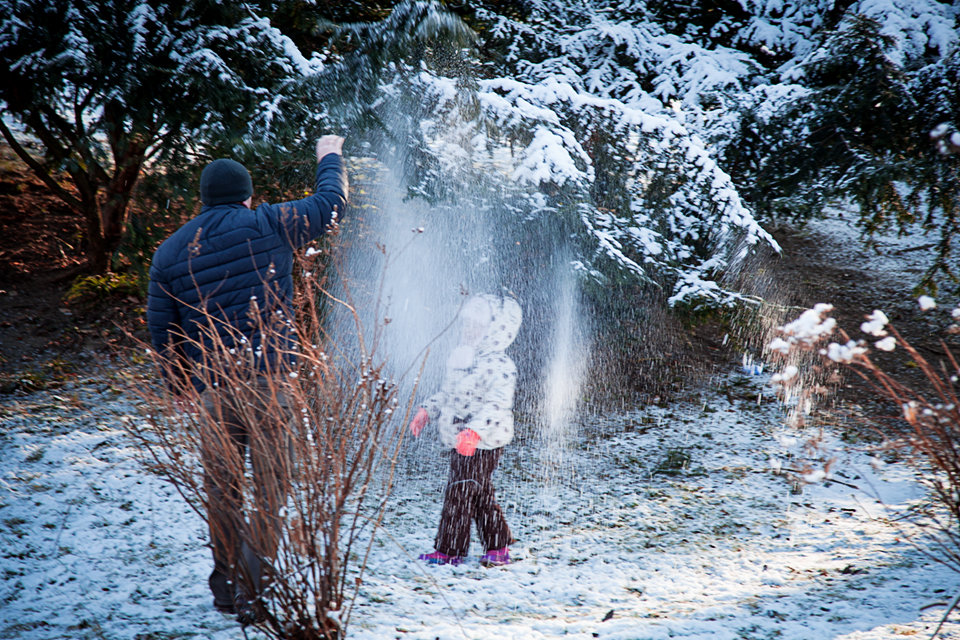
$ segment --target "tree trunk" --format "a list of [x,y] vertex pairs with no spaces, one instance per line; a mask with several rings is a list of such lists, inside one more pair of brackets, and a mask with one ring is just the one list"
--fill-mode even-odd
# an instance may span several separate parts
[[88,258],[91,269],[94,273],[100,274],[108,272],[112,266],[113,255],[119,247],[123,238],[129,205],[133,190],[139,177],[145,150],[135,143],[130,143],[122,156],[115,159],[117,166],[108,184],[104,185],[105,191],[102,201],[95,199],[93,206],[84,211],[89,239]]
[[99,208],[95,202],[90,206],[84,207],[83,212],[86,225],[87,246],[86,251],[89,269],[95,274],[103,274],[109,272],[110,262],[109,257],[112,251],[107,248],[101,225],[101,218]]

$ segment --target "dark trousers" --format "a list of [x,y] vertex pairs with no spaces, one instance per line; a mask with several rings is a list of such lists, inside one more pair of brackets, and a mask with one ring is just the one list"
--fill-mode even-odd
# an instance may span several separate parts
[[510,530],[496,500],[492,477],[502,454],[502,448],[490,450],[477,450],[473,456],[464,456],[452,451],[449,478],[445,493],[439,528],[435,542],[436,550],[452,556],[466,556],[469,548],[472,522],[476,523],[479,537],[485,551],[507,547],[512,541]]
[[[277,415],[279,409],[288,416],[283,398],[266,400],[268,392],[265,385],[259,389],[260,395],[244,393],[236,396],[228,392],[205,390],[203,400],[206,419],[202,421],[202,456],[208,520],[214,564],[209,583],[216,606],[232,606],[237,592],[242,598],[250,599],[260,593],[265,575],[265,566],[275,558],[280,530],[279,512],[288,494],[290,465],[287,422]],[[247,518],[243,496],[244,476],[248,454],[252,466],[254,507]]]

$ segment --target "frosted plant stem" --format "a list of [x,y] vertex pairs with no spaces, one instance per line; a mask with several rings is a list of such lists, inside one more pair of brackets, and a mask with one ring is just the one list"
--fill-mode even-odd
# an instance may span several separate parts
[[59,555],[58,551],[60,547],[60,541],[73,507],[72,503],[68,502],[67,507],[61,519],[53,546],[51,556],[59,559]]
[[951,602],[930,639],[930,640],[934,640],[937,636],[948,618],[960,602],[960,593],[959,591]]

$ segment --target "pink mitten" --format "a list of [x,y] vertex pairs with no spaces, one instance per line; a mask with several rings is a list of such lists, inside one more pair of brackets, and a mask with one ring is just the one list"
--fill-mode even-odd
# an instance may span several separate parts
[[429,416],[427,410],[421,406],[417,411],[410,424],[410,431],[415,436],[419,436],[422,430],[429,420]]
[[480,440],[480,435],[471,429],[466,429],[461,431],[457,435],[457,441],[456,450],[460,455],[471,456],[475,453],[477,445]]

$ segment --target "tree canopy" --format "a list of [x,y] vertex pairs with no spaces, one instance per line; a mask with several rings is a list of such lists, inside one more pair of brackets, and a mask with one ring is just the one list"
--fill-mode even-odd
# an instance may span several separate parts
[[[4,135],[56,192],[86,215],[91,259],[102,269],[119,242],[134,186],[146,168],[170,176],[188,174],[192,161],[222,154],[259,158],[275,176],[305,168],[283,160],[324,127],[350,131],[355,145],[395,156],[410,194],[435,201],[466,196],[448,178],[454,166],[474,184],[495,180],[521,225],[541,224],[575,245],[575,266],[596,282],[631,281],[660,289],[672,304],[697,307],[734,304],[743,297],[723,279],[757,246],[777,247],[761,224],[820,215],[835,205],[854,207],[867,235],[891,224],[905,232],[917,225],[940,231],[937,263],[920,284],[930,289],[956,280],[954,239],[960,207],[956,157],[940,153],[929,135],[935,130],[945,150],[959,121],[960,8],[941,0],[726,0],[698,4],[639,0],[514,0],[337,2],[293,0],[220,4],[213,2],[66,2],[13,1],[0,8]],[[40,140],[44,155],[34,159],[15,140],[10,121],[18,121]]]
[[[304,58],[288,38],[244,4],[117,0],[45,2],[41,0],[13,0],[0,6],[0,94],[4,109],[0,130],[14,149],[58,196],[85,216],[88,260],[96,271],[106,270],[121,240],[134,187],[146,167],[163,170],[184,166],[184,158],[202,152],[208,140],[249,136],[285,107],[284,100],[297,80],[324,67],[320,57]],[[19,123],[40,142],[42,156],[32,156],[10,128],[12,121]]]

